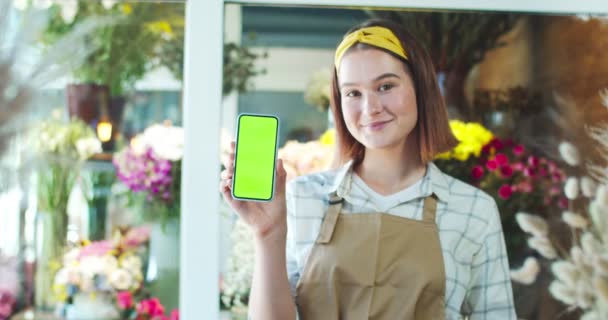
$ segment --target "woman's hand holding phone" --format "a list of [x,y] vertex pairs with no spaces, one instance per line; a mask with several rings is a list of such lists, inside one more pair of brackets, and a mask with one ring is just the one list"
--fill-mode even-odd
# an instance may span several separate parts
[[286,223],[286,204],[285,197],[286,173],[281,159],[278,159],[276,167],[274,198],[270,201],[266,202],[242,200],[234,199],[232,195],[232,181],[234,174],[235,146],[235,142],[231,142],[229,155],[226,159],[222,161],[225,168],[221,173],[220,191],[229,205],[244,221],[252,230],[257,240],[265,240],[270,239],[274,240],[285,241],[287,228]]

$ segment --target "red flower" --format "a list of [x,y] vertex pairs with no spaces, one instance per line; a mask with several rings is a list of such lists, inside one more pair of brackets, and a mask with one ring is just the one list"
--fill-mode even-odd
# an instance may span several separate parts
[[513,170],[511,166],[507,165],[503,165],[502,167],[501,165],[500,171],[503,176],[508,178],[512,176],[513,174]]
[[484,174],[484,170],[482,166],[478,165],[472,168],[471,175],[474,180],[478,180],[482,178]]
[[487,169],[491,171],[493,171],[497,169],[498,167],[498,162],[495,160],[488,160],[486,164]]
[[499,196],[503,199],[505,200],[511,197],[513,191],[511,186],[507,184],[505,184],[501,186],[499,190]]
[[528,162],[529,166],[533,167],[537,167],[539,164],[539,159],[537,157],[531,156],[528,158]]
[[520,156],[524,153],[525,149],[523,145],[519,144],[521,145],[518,145],[513,148],[513,152],[516,156]]
[[490,143],[491,143],[493,147],[497,150],[499,150],[503,149],[504,145],[502,141],[500,140],[501,139],[496,138],[492,139]]
[[492,148],[492,144],[491,143],[487,143],[489,144],[484,145],[481,150],[483,154],[490,154]]
[[122,309],[130,309],[133,305],[133,298],[131,292],[127,291],[122,291],[117,293],[117,303],[119,308]]
[[496,155],[495,159],[498,163],[500,165],[504,165],[508,163],[508,158],[505,154],[501,153],[500,153]]

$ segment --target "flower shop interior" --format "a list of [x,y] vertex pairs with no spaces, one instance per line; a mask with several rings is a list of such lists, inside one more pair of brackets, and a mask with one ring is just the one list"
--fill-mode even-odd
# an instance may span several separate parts
[[280,120],[277,156],[283,160],[289,179],[330,168],[334,155],[335,129],[329,106],[335,48],[350,27],[376,16],[404,25],[429,51],[458,145],[433,161],[442,171],[490,194],[498,205],[508,253],[515,308],[519,319],[608,319],[608,4],[600,1],[554,2],[497,1],[477,8],[466,1],[434,1],[432,5],[414,1],[383,0],[311,1],[262,1],[0,0],[0,319],[85,319],[246,319],[255,252],[251,233],[217,191],[222,157],[227,156],[239,113],[275,114]]

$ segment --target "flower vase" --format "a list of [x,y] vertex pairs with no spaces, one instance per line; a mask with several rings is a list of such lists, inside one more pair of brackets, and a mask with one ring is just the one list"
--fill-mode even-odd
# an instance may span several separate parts
[[80,292],[75,295],[72,300],[72,303],[66,306],[65,311],[65,320],[111,320],[119,318],[119,314],[112,298],[108,293],[90,293]]
[[65,210],[58,210],[54,212],[43,212],[38,214],[37,219],[37,242],[38,250],[35,279],[35,304],[38,309],[43,310],[50,310],[54,307],[55,303],[53,288],[54,277],[62,258],[62,254],[66,243],[67,233],[67,215]]
[[180,252],[180,224],[178,218],[170,218],[163,222],[156,222],[152,226],[150,237],[150,254],[146,279],[151,282],[149,287],[151,296],[157,297],[167,310],[177,309],[179,306],[179,274]]

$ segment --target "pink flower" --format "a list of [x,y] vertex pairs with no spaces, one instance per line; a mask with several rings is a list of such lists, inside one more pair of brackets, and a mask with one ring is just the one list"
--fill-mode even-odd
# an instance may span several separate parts
[[563,209],[567,209],[569,206],[569,201],[566,197],[562,197],[558,202],[558,204],[559,208]]
[[538,172],[539,176],[543,177],[547,176],[547,171],[546,169],[541,167],[542,168],[539,168]]
[[515,171],[521,171],[523,170],[525,166],[521,162],[517,162],[517,163],[512,164],[512,169]]
[[513,191],[512,190],[511,186],[507,184],[505,184],[501,186],[499,190],[499,196],[503,199],[505,200],[511,197]]
[[127,248],[134,248],[139,246],[148,241],[150,234],[150,228],[148,225],[144,225],[133,228],[128,231],[124,237],[123,241],[123,245]]
[[528,167],[524,169],[523,172],[526,177],[534,177],[536,174],[535,170],[532,168]]
[[512,167],[507,164],[508,165],[505,165],[501,166],[500,171],[503,176],[508,178],[512,176],[513,175],[513,171]]
[[486,168],[490,171],[493,171],[497,169],[498,167],[498,162],[495,160],[488,160],[486,164]]
[[557,195],[561,193],[561,188],[556,186],[555,186],[551,187],[551,188],[549,192],[550,195]]
[[79,258],[90,256],[102,256],[107,254],[115,248],[111,240],[104,240],[100,241],[93,242],[86,246],[80,249]]
[[122,291],[117,293],[117,303],[119,308],[122,309],[129,309],[133,307],[133,298],[131,292],[127,291]]
[[484,170],[482,166],[476,165],[478,166],[473,167],[472,172],[471,170],[471,175],[474,180],[478,180],[482,178],[484,174]]
[[168,320],[179,320],[179,311],[178,309],[174,309],[174,311],[173,309],[170,315],[170,319]]
[[498,163],[500,165],[504,165],[508,163],[508,158],[505,154],[501,153],[498,153],[495,157],[495,159]]
[[163,316],[164,314],[164,307],[160,302],[158,298],[155,297],[150,299],[140,301],[140,302],[137,306],[137,312],[138,314],[149,315],[153,317],[158,316]]
[[517,156],[521,156],[525,151],[525,149],[523,145],[519,144],[513,148],[513,153]]
[[518,190],[524,193],[528,193],[532,192],[533,188],[531,183],[527,181],[525,181],[518,184]]
[[538,158],[534,156],[530,156],[528,159],[528,165],[532,167],[537,167],[539,164],[539,160]]

